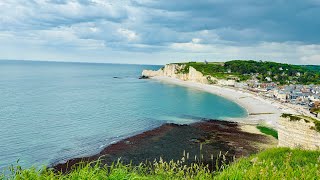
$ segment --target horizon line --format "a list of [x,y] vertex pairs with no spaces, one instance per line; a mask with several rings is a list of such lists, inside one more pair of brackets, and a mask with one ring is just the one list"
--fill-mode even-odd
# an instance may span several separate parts
[[108,62],[96,62],[80,61],[68,61],[64,60],[60,61],[56,60],[40,60],[24,59],[0,59],[0,61],[15,61],[32,62],[40,62],[57,63],[73,63],[90,64],[106,64],[123,65],[139,65],[156,66],[160,66],[163,64],[146,64],[130,63],[124,63]]

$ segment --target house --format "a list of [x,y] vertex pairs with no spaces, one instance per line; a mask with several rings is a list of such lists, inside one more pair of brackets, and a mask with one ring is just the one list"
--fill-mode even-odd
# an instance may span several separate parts
[[266,88],[267,91],[272,91],[275,87],[276,86],[268,85]]
[[300,93],[298,98],[295,100],[299,101],[300,105],[302,102],[304,104],[308,102],[309,102],[308,96],[309,98],[309,93]]
[[306,93],[308,93],[312,91],[308,88],[305,87],[301,89],[301,92]]
[[252,80],[248,80],[247,83],[249,87],[254,88],[260,87],[261,82],[260,84],[259,81],[254,79]]
[[234,85],[234,87],[239,88],[247,89],[248,88],[248,84],[246,83],[240,82],[236,82]]
[[290,95],[290,99],[293,100],[295,100],[299,98],[300,96],[300,94],[298,93],[291,93]]
[[317,95],[310,95],[309,94],[308,99],[312,102],[320,101],[320,97]]
[[275,90],[274,93],[274,97],[279,100],[283,102],[286,102],[288,98],[288,93],[287,93],[283,91],[281,91]]

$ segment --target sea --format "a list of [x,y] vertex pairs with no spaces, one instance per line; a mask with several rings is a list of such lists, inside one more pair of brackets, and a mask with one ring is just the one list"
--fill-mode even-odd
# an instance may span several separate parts
[[165,123],[187,124],[201,121],[205,119],[226,119],[246,116],[246,110],[233,102],[221,97],[194,89],[161,82],[149,79],[138,79],[143,69],[158,70],[162,66],[142,65],[84,63],[52,62],[22,61],[2,60],[0,64],[0,171],[6,169],[12,165],[19,165],[24,168],[48,166],[60,162],[64,162],[70,158],[81,157],[96,154],[107,146],[120,140],[160,126]]

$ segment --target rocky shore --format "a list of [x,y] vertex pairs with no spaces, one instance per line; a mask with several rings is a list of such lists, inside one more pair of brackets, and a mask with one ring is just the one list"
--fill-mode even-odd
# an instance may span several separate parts
[[56,171],[67,172],[75,165],[80,162],[92,162],[100,159],[103,164],[110,164],[116,161],[120,158],[123,163],[132,163],[137,165],[142,162],[148,161],[152,161],[156,159],[162,158],[167,161],[174,160],[180,160],[184,155],[187,164],[200,161],[209,165],[211,169],[213,164],[215,165],[215,158],[220,154],[226,154],[226,161],[232,161],[234,157],[248,156],[249,155],[256,152],[267,145],[272,146],[276,145],[275,139],[265,135],[244,131],[241,124],[234,122],[211,120],[203,120],[203,121],[189,125],[164,124],[160,127],[123,140],[107,147],[98,154],[88,157],[72,159],[64,163],[55,165],[53,167]]

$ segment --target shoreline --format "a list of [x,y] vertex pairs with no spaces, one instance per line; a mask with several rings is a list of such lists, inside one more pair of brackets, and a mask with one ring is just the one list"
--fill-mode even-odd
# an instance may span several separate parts
[[[142,162],[152,162],[156,159],[162,158],[164,161],[179,160],[184,157],[187,164],[195,163],[199,161],[199,157],[203,157],[201,162],[210,165],[217,160],[211,158],[216,157],[221,153],[226,154],[227,163],[233,161],[234,157],[239,158],[239,157],[248,156],[268,147],[275,147],[277,144],[277,140],[270,136],[265,135],[261,133],[248,131],[242,124],[235,122],[216,120],[202,120],[198,122],[186,125],[181,125],[170,123],[164,124],[159,127],[142,133],[122,140],[116,143],[110,145],[103,149],[100,153],[90,156],[79,158],[73,158],[63,163],[50,165],[57,172],[67,173],[81,163],[89,163],[99,161],[104,165],[109,165],[119,160],[125,164],[131,164],[138,165]],[[200,143],[202,148],[200,155]],[[253,127],[252,125],[244,125]]]
[[[238,91],[234,89],[217,86],[208,85],[190,81],[184,81],[177,79],[160,76],[150,78],[165,83],[170,83],[208,92],[225,98],[235,102],[247,110],[248,116],[240,118],[231,118],[216,120],[201,119],[197,122],[186,125],[181,125],[170,123],[163,124],[159,127],[141,133],[121,140],[106,147],[99,153],[89,156],[78,158],[72,158],[63,163],[53,164],[50,167],[59,172],[69,172],[72,166],[76,165],[81,162],[89,163],[101,160],[102,164],[110,164],[113,162],[117,162],[119,158],[125,163],[131,163],[138,164],[147,160],[152,163],[154,159],[162,158],[167,161],[174,160],[181,160],[183,151],[189,152],[192,157],[199,156],[199,147],[202,143],[206,144],[207,152],[214,153],[214,157],[221,152],[229,152],[228,158],[231,162],[234,157],[247,156],[256,153],[260,150],[277,145],[277,140],[270,136],[262,134],[256,127],[256,124],[261,124],[262,121],[275,128],[277,120],[283,111],[270,102],[262,99],[246,92]],[[203,161],[210,164],[212,154],[207,154]],[[193,160],[189,162],[197,162]]]
[[236,103],[242,107],[247,110],[247,117],[235,118],[227,118],[223,120],[239,122],[249,124],[266,124],[271,127],[276,128],[278,119],[282,113],[300,114],[298,111],[292,108],[275,101],[270,100],[251,93],[242,91],[229,87],[213,85],[205,84],[197,82],[189,81],[184,81],[179,79],[163,76],[155,76],[150,78],[150,79],[159,81],[164,83],[168,83],[196,89],[199,90],[223,97]]

